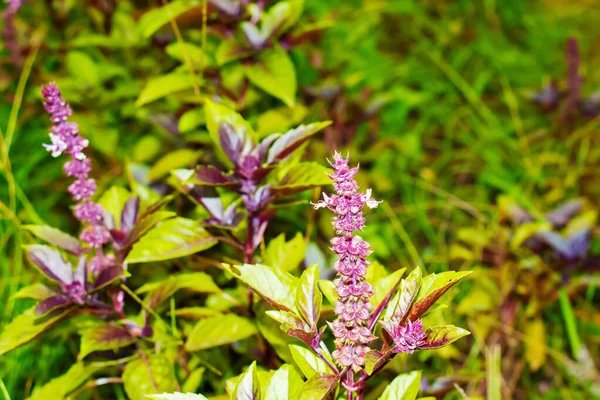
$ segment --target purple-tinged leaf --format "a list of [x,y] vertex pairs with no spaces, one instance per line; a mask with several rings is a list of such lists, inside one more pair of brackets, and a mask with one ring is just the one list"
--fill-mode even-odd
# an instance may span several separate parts
[[204,186],[214,186],[218,187],[223,186],[239,186],[236,182],[232,181],[230,177],[226,176],[223,172],[218,169],[214,167],[208,166],[201,166],[196,169],[194,178],[193,176],[189,183]]
[[560,98],[560,94],[558,90],[557,86],[555,82],[550,82],[544,86],[541,90],[537,92],[532,95],[531,99],[544,110],[549,111],[555,109],[558,105]]
[[135,342],[135,337],[131,335],[127,329],[114,323],[107,323],[86,329],[81,332],[81,348],[79,356],[80,360],[84,358],[89,354],[96,351],[113,350],[130,345]]
[[35,311],[35,316],[41,316],[46,314],[59,308],[62,308],[72,304],[72,301],[67,296],[61,295],[56,295],[43,300],[36,306]]
[[585,229],[575,233],[568,237],[567,242],[570,249],[570,259],[576,259],[583,258],[587,253],[589,251],[591,239],[591,229]]
[[77,255],[81,253],[81,248],[79,240],[55,228],[43,225],[25,225],[21,227],[27,230],[39,238],[72,254]]
[[275,140],[276,140],[282,136],[278,134],[271,134],[262,140],[259,145],[255,147],[251,153],[254,156],[262,163],[265,161],[265,157],[268,150]]
[[61,254],[49,247],[44,245],[27,245],[25,248],[29,260],[44,274],[51,279],[63,284],[68,284],[72,282],[73,278],[73,272],[71,264],[65,261]]
[[390,360],[393,354],[394,353],[390,350],[384,353],[378,350],[370,350],[365,357],[365,370],[368,375],[372,375],[374,371],[378,370]]
[[315,338],[316,330],[311,328],[307,323],[302,320],[302,318],[290,312],[284,311],[269,310],[265,312],[268,316],[281,323],[280,329],[289,335],[298,339],[309,346],[312,346],[314,338]]
[[95,292],[111,284],[116,281],[123,276],[123,270],[121,266],[114,266],[105,269],[98,275],[94,282],[93,290],[91,290],[91,293]]
[[254,361],[246,371],[246,372],[242,374],[237,383],[235,389],[234,395],[236,400],[261,400],[261,388],[256,369],[256,361]]
[[445,325],[441,326],[429,327],[425,332],[427,336],[424,345],[420,346],[421,349],[439,349],[461,338],[470,334],[470,332],[464,329],[451,325]]
[[304,319],[308,323],[312,330],[316,330],[320,315],[323,297],[317,285],[319,280],[319,270],[317,265],[315,264],[305,270],[302,274],[299,280],[296,293],[296,304],[297,308]]
[[121,222],[120,229],[126,233],[131,231],[136,221],[139,212],[140,204],[140,200],[138,196],[133,196],[128,199],[123,208],[121,215]]
[[471,273],[471,271],[462,272],[450,271],[449,271],[438,274],[431,274],[422,279],[419,293],[414,303],[409,312],[408,319],[412,321],[416,321],[421,316],[444,294],[460,280]]
[[249,46],[257,50],[262,48],[266,39],[255,25],[249,22],[242,22],[240,25],[245,38]]
[[571,249],[567,241],[559,234],[553,231],[543,231],[535,234],[535,238],[541,241],[547,245],[551,248],[562,258],[570,258],[571,254]]
[[336,375],[330,374],[317,373],[307,380],[301,388],[298,400],[320,400],[324,399],[335,389],[338,380]]
[[211,187],[201,186],[197,186],[189,191],[189,195],[192,200],[203,207],[213,216],[219,218],[223,215],[223,204],[221,199],[218,193],[215,189]]
[[233,126],[228,123],[223,122],[219,124],[219,138],[221,147],[232,163],[236,165],[238,164],[241,158],[244,147],[244,143],[242,139],[235,130]]
[[87,266],[87,261],[86,257],[83,256],[79,258],[78,264],[74,272],[73,273],[73,281],[78,282],[80,282],[85,289],[87,286],[87,271],[88,273]]
[[583,201],[579,200],[572,200],[565,203],[556,209],[546,215],[546,220],[552,224],[555,228],[564,226],[581,210],[583,206]]
[[123,384],[128,399],[137,400],[147,399],[146,395],[167,392],[171,392],[175,391],[178,385],[174,369],[174,364],[169,358],[162,354],[152,354],[142,359],[140,358],[130,361],[125,367],[122,374]]
[[132,245],[136,243],[140,238],[153,228],[159,223],[175,216],[176,213],[169,211],[158,211],[148,214],[144,213],[140,218],[135,224],[132,229],[129,233],[126,241],[123,247],[127,247]]
[[10,323],[6,324],[0,335],[0,356],[12,350],[29,342],[51,328],[66,317],[71,310],[70,308],[65,308],[49,315],[43,318],[37,318],[35,314],[35,307],[29,309],[22,314],[13,319]]
[[284,160],[295,150],[313,135],[322,129],[331,124],[331,122],[322,122],[306,125],[302,125],[281,135],[273,144],[268,151],[267,162],[270,164]]
[[399,286],[401,282],[397,282],[389,291],[371,315],[369,323],[369,329],[372,330],[377,322],[382,313],[394,297]]
[[389,320],[395,318],[399,320],[399,323],[403,323],[407,316],[413,304],[416,299],[420,289],[422,278],[422,272],[420,267],[416,267],[407,277],[401,281],[398,293],[390,303],[388,310],[386,309],[385,320]]

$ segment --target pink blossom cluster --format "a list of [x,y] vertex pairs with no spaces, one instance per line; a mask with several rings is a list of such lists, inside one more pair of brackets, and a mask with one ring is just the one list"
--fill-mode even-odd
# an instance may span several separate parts
[[91,201],[91,197],[96,191],[96,181],[89,177],[91,170],[91,162],[82,151],[90,144],[87,139],[82,138],[79,134],[79,127],[77,123],[67,121],[72,113],[70,106],[63,98],[59,89],[53,82],[42,88],[45,110],[50,114],[53,125],[50,135],[51,143],[43,145],[55,158],[64,153],[72,158],[64,164],[66,175],[77,179],[67,188],[75,201],[79,202],[74,209],[74,214],[79,220],[91,224],[80,235],[81,240],[95,247],[100,247],[110,240],[110,233],[102,224],[104,211],[101,205]]
[[411,353],[420,348],[427,346],[427,341],[426,343],[427,336],[423,329],[423,325],[421,320],[417,320],[413,323],[408,319],[404,325],[400,324],[396,319],[388,322],[382,322],[382,324],[393,340],[395,344],[394,352],[399,353]]
[[368,343],[375,338],[368,326],[371,308],[369,299],[373,294],[373,287],[365,281],[366,268],[370,264],[366,259],[370,253],[370,245],[353,231],[363,231],[365,220],[362,215],[362,210],[365,205],[370,208],[378,207],[379,201],[371,199],[371,191],[367,190],[364,194],[360,192],[354,176],[358,173],[358,167],[350,168],[348,164],[348,158],[344,159],[339,153],[335,152],[334,161],[329,163],[335,170],[329,177],[334,181],[333,185],[336,192],[330,196],[323,194],[324,199],[314,205],[316,209],[326,207],[336,214],[332,221],[337,236],[331,240],[333,252],[339,257],[334,266],[338,276],[334,281],[338,298],[335,308],[337,318],[331,325],[335,338],[336,350],[332,353],[335,360],[344,367],[350,367],[357,371],[363,367],[366,354],[369,350]]

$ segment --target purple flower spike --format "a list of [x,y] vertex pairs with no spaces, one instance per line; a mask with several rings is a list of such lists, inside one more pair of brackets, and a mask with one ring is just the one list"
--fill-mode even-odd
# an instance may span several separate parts
[[371,307],[369,299],[373,294],[372,286],[364,281],[367,267],[370,263],[366,259],[370,253],[370,245],[353,231],[363,231],[365,220],[362,215],[362,207],[376,208],[379,202],[372,199],[370,189],[364,193],[358,192],[358,186],[354,178],[358,171],[358,167],[352,168],[348,167],[348,159],[335,152],[334,161],[330,163],[335,172],[331,176],[336,193],[330,196],[323,194],[324,199],[313,205],[316,209],[326,207],[336,214],[332,221],[337,235],[331,240],[332,250],[339,257],[334,266],[339,278],[334,280],[338,300],[335,306],[335,312],[338,317],[331,325],[335,338],[336,349],[332,355],[340,365],[359,371],[364,364],[364,359],[369,349],[367,344],[375,338],[368,326]]
[[387,332],[389,333],[396,345],[394,349],[395,353],[412,353],[426,344],[427,335],[423,332],[423,325],[420,319],[412,323],[409,319],[405,325],[401,325],[394,321],[386,323],[382,323]]
[[73,112],[68,103],[64,100],[60,91],[53,82],[42,88],[42,94],[44,98],[44,108],[49,113],[53,126],[50,135],[51,143],[43,145],[55,158],[65,153],[72,159],[64,164],[64,168],[66,175],[77,179],[69,186],[68,190],[72,195],[74,200],[80,202],[74,209],[74,216],[81,221],[92,224],[80,234],[80,239],[95,247],[99,247],[110,240],[110,232],[102,225],[104,211],[101,205],[89,200],[96,190],[96,181],[89,177],[91,170],[91,163],[82,151],[90,144],[88,140],[81,137],[77,123],[67,121]]

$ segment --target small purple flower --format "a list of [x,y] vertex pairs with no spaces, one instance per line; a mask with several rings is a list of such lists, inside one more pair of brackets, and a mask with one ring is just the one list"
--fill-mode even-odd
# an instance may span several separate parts
[[78,281],[73,281],[72,283],[60,285],[62,290],[69,298],[72,302],[79,304],[84,304],[87,293],[82,283]]
[[396,319],[388,322],[382,322],[382,324],[393,340],[395,344],[394,352],[399,353],[412,353],[416,350],[426,345],[427,336],[423,330],[423,325],[421,319],[414,322],[409,320],[402,326]]
[[363,193],[358,192],[358,185],[354,179],[359,167],[349,168],[348,161],[335,151],[334,161],[330,163],[335,172],[329,176],[337,193],[330,196],[323,194],[324,199],[313,205],[316,209],[326,207],[336,214],[332,221],[337,236],[331,239],[332,251],[339,257],[334,266],[339,275],[334,281],[339,298],[335,306],[337,318],[331,325],[335,338],[336,350],[332,353],[335,360],[344,367],[351,367],[356,371],[360,370],[364,364],[364,358],[369,349],[367,344],[375,338],[368,326],[371,308],[369,299],[373,294],[373,287],[365,281],[366,268],[370,264],[366,259],[370,254],[370,245],[359,236],[354,234],[354,230],[363,231],[365,220],[361,212],[365,205],[370,208],[378,207],[379,202],[372,199],[370,189]]
[[73,160],[65,163],[64,168],[66,174],[71,177],[82,178],[86,178],[91,171],[91,164],[90,159],[86,158],[81,160],[77,159],[73,159]]
[[104,226],[98,225],[93,225],[88,227],[83,231],[79,237],[83,241],[95,247],[100,247],[106,243],[112,238],[109,232]]
[[96,183],[94,179],[83,179],[79,178],[72,184],[68,187],[68,191],[73,195],[74,200],[78,201],[84,199],[89,199],[94,193],[96,189]]
[[104,209],[101,205],[88,200],[75,206],[74,211],[75,217],[82,221],[91,223],[92,224],[100,223],[102,221]]

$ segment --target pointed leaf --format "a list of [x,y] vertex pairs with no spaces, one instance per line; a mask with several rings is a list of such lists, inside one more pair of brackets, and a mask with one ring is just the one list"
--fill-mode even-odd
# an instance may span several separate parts
[[129,246],[134,244],[141,237],[145,234],[157,224],[165,220],[176,216],[176,213],[169,211],[156,211],[151,213],[145,214],[147,213],[142,214],[129,233],[127,237],[127,241],[125,246]]
[[144,14],[140,19],[137,26],[137,30],[143,37],[147,38],[151,36],[163,26],[170,22],[173,19],[195,7],[200,6],[201,2],[198,0],[175,0],[161,7],[152,9]]
[[319,287],[321,291],[325,296],[330,303],[330,304],[335,305],[337,301],[338,297],[338,296],[335,290],[335,285],[332,281],[328,280],[320,280],[319,283]]
[[294,367],[289,364],[284,364],[273,375],[266,389],[264,400],[282,400],[295,399],[297,396],[304,382],[302,378]]
[[247,319],[233,314],[220,315],[200,320],[192,330],[185,345],[186,351],[197,351],[235,342],[244,339],[253,335],[257,332],[255,325]]
[[120,228],[125,232],[130,232],[134,226],[136,221],[139,214],[140,204],[140,198],[137,196],[132,196],[125,202],[120,218]]
[[10,298],[15,299],[22,299],[26,298],[40,301],[52,296],[59,294],[41,283],[36,283],[31,285],[23,287],[16,293]]
[[79,356],[81,360],[93,351],[113,350],[130,345],[135,342],[135,337],[132,336],[126,328],[112,323],[106,323],[85,330],[81,332],[81,348]]
[[246,74],[251,82],[266,92],[276,97],[281,100],[290,107],[293,107],[295,103],[297,81],[295,68],[288,54],[280,48],[263,51],[258,55],[256,64],[246,67]]
[[414,321],[422,315],[445,293],[460,280],[471,273],[471,271],[463,272],[448,271],[438,274],[431,274],[424,278],[422,280],[421,286],[416,300],[409,313],[408,318],[412,321]]
[[291,344],[289,347],[293,358],[296,364],[304,375],[308,378],[312,377],[316,373],[321,373],[325,374],[333,372],[332,371],[327,364],[310,350],[301,346]]
[[400,280],[406,269],[407,268],[402,268],[379,280],[373,285],[374,289],[374,295],[370,299],[371,303],[375,306],[379,305],[390,291],[397,285]]
[[61,399],[67,398],[69,394],[86,382],[93,374],[103,368],[102,366],[86,365],[78,363],[71,366],[67,372],[61,376],[52,380],[41,387],[37,388],[27,400],[38,400]]
[[311,346],[315,333],[316,335],[316,328],[312,328],[298,316],[290,312],[284,311],[268,310],[266,314],[277,321],[281,323],[280,327],[282,331],[293,337],[297,338],[306,344]]
[[26,245],[24,247],[29,260],[44,274],[51,279],[60,283],[69,284],[73,281],[73,270],[71,264],[65,261],[61,254],[57,251],[45,245]]
[[400,321],[401,324],[408,314],[419,292],[422,280],[422,272],[420,267],[416,267],[409,275],[409,276],[401,281],[400,288],[397,294],[388,306],[385,313],[384,320],[390,320],[395,315]]
[[441,326],[429,327],[425,332],[427,336],[425,344],[419,348],[425,349],[436,349],[441,348],[461,338],[470,334],[470,332],[462,328],[451,325],[445,325]]
[[163,355],[159,354],[153,354],[144,359],[137,359],[130,362],[126,365],[122,375],[123,383],[127,395],[130,400],[147,400],[146,395],[164,392],[171,392],[176,389],[177,383],[173,367],[173,363]]
[[131,263],[148,262],[166,260],[181,257],[205,250],[218,243],[209,233],[202,228],[199,222],[179,217],[162,222],[162,223],[151,230],[136,243],[135,243],[125,262]]
[[277,161],[281,161],[288,157],[289,155],[313,135],[331,124],[331,121],[321,122],[306,125],[301,125],[296,128],[289,131],[277,138],[276,140],[270,148],[268,152],[267,163],[271,164]]
[[333,374],[325,374],[319,373],[314,375],[305,382],[300,391],[299,400],[321,400],[334,390],[337,384],[337,376]]
[[35,315],[38,317],[46,314],[50,312],[73,304],[69,297],[62,295],[56,295],[47,298],[41,301],[38,304],[35,309]]
[[116,229],[120,228],[121,216],[125,205],[132,195],[129,191],[121,187],[117,186],[112,186],[99,198],[98,202],[103,208],[107,212],[112,216],[116,224]]
[[385,354],[378,350],[370,350],[365,357],[365,370],[369,376],[374,373],[373,372],[379,368],[389,359],[390,353],[385,353]]
[[296,305],[300,313],[312,328],[316,329],[317,324],[320,315],[323,297],[317,285],[319,278],[319,270],[317,265],[315,264],[305,270],[301,276],[297,287],[296,298]]
[[298,283],[298,279],[292,275],[284,271],[272,267],[259,264],[246,264],[238,266],[226,266],[231,273],[237,278],[241,280],[253,289],[272,306],[280,310],[295,312],[296,308],[295,303],[296,290]]
[[289,241],[285,242],[285,234],[282,233],[270,241],[265,252],[264,259],[265,264],[287,271],[291,271],[298,267],[304,258],[305,255],[306,243],[301,233],[297,233],[296,236]]
[[27,343],[34,339],[44,332],[51,328],[66,317],[71,309],[64,309],[57,313],[43,318],[37,318],[34,312],[35,308],[30,308],[20,315],[16,317],[9,323],[5,325],[0,336],[0,356],[11,350]]
[[25,225],[21,227],[27,230],[39,238],[72,254],[78,255],[81,251],[80,243],[78,239],[67,234],[58,229],[44,225]]
[[327,176],[331,171],[330,169],[326,168],[319,164],[314,162],[301,162],[289,169],[286,173],[278,182],[273,185],[271,192],[276,195],[282,196],[296,193],[319,186],[322,186],[331,184],[331,180]]
[[245,373],[243,373],[238,382],[236,386],[234,395],[236,400],[261,400],[261,389],[256,370],[256,360],[250,366]]
[[135,103],[137,107],[141,107],[147,104],[172,94],[192,88],[197,80],[196,77],[186,73],[185,74],[176,72],[170,74],[154,77],[149,80],[144,87]]
[[200,152],[185,148],[169,152],[157,161],[148,172],[147,180],[151,181],[155,181],[169,174],[173,170],[188,167],[195,164],[200,156]]
[[409,373],[397,376],[387,387],[379,399],[380,400],[416,400],[420,387],[421,375],[421,371],[413,371]]

